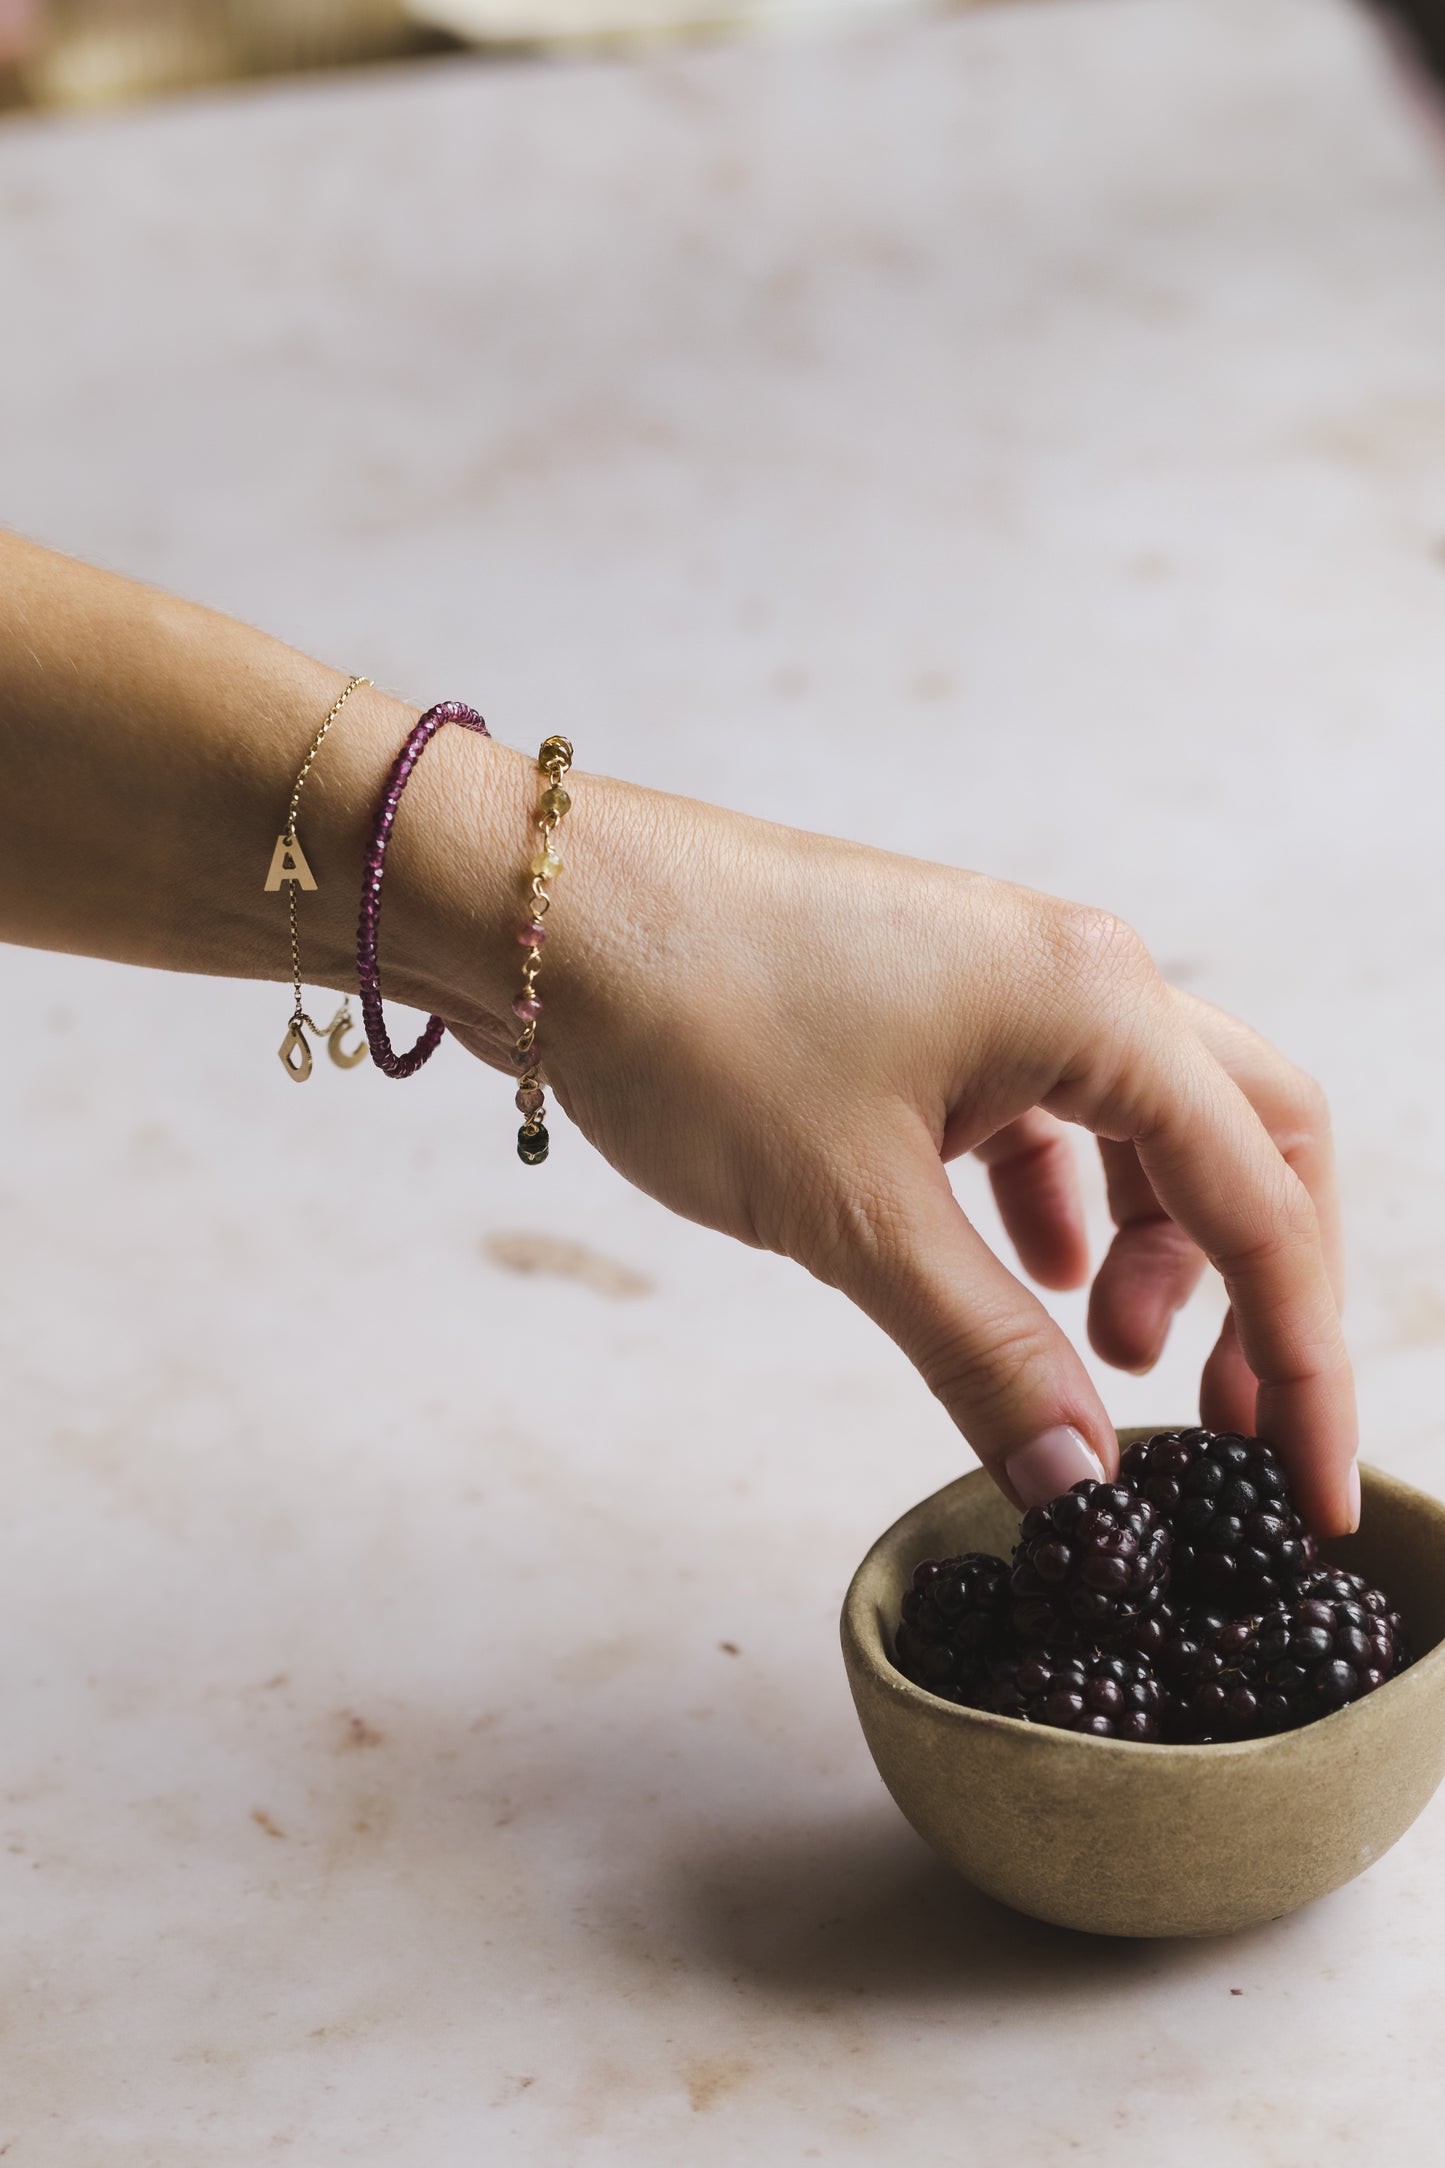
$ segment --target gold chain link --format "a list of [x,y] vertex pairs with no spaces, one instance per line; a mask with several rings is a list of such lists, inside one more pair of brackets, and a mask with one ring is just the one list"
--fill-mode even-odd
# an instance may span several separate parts
[[[294,849],[296,842],[296,822],[302,790],[322,744],[345,704],[355,690],[374,681],[364,676],[354,676],[333,704],[315,734],[296,777],[289,806],[284,834],[286,843]],[[297,919],[297,881],[287,882],[289,928],[294,998],[293,1026],[306,1022],[314,1032],[319,1029],[304,1011],[302,1004],[302,982]]]

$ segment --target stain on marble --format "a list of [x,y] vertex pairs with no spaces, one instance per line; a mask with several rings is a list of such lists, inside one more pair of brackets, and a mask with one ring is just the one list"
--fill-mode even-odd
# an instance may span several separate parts
[[261,1830],[271,1838],[284,1841],[287,1833],[277,1824],[268,1811],[260,1807],[254,1807],[251,1811],[251,1818]]
[[501,1269],[523,1276],[544,1276],[570,1280],[612,1299],[632,1299],[651,1293],[655,1283],[645,1274],[582,1243],[541,1233],[520,1231],[499,1231],[486,1237],[482,1246],[485,1257]]
[[320,1849],[320,1866],[325,1875],[337,1875],[363,1868],[391,1835],[397,1819],[397,1806],[391,1796],[372,1785],[356,1789],[345,1787],[331,1794],[318,1789],[311,1797],[319,1819],[331,1829]]
[[590,1643],[564,1657],[557,1666],[557,1679],[560,1684],[592,1688],[603,1685],[617,1677],[640,1653],[639,1644],[631,1638],[618,1637]]
[[379,1747],[384,1743],[385,1734],[352,1711],[342,1710],[339,1719],[342,1729],[336,1748],[338,1754]]
[[696,2058],[684,2065],[684,2076],[690,2105],[694,2113],[707,2113],[725,2096],[734,2091],[752,2075],[754,2066],[750,2060],[737,2056]]
[[1301,449],[1339,464],[1363,468],[1374,472],[1418,476],[1423,466],[1445,454],[1445,399],[1432,393],[1391,397],[1382,395],[1352,410],[1319,415],[1303,428]]

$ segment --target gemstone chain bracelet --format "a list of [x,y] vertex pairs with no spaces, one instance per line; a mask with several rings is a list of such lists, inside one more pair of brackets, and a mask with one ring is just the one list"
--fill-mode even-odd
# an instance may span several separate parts
[[546,883],[563,869],[563,860],[555,845],[556,830],[572,803],[563,784],[573,759],[573,747],[565,737],[553,736],[544,740],[537,757],[538,771],[547,778],[535,822],[543,840],[529,867],[529,915],[516,937],[524,949],[523,986],[511,1006],[521,1025],[513,1055],[521,1071],[515,1103],[525,1117],[517,1139],[518,1155],[525,1164],[536,1165],[547,1159],[550,1141],[545,1124],[545,1098],[538,1074],[540,1059],[536,1045],[536,1027],[543,1005],[536,991],[541,949],[547,938],[545,919],[552,902]]
[[305,1034],[307,1029],[326,1040],[331,1061],[344,1070],[354,1067],[365,1057],[364,1045],[347,1051],[342,1042],[354,1023],[349,997],[344,996],[341,1008],[326,1027],[319,1027],[304,1010],[297,916],[297,889],[316,891],[319,886],[299,841],[296,824],[303,786],[324,740],[353,691],[373,681],[363,676],[353,677],[333,704],[313,738],[295,780],[283,832],[276,841],[264,887],[266,892],[275,892],[286,884],[294,1001],[289,1026],[277,1054],[292,1081],[305,1082],[312,1073],[313,1055]]

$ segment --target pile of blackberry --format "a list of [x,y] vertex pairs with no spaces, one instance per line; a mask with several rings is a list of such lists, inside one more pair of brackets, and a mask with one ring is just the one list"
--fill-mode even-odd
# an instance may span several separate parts
[[1159,1433],[1126,1449],[1116,1483],[1086,1482],[1023,1517],[1011,1563],[980,1552],[920,1564],[903,1599],[893,1655],[903,1675],[943,1698],[1000,1715],[1114,1739],[1203,1743],[1263,1736],[1306,1724],[1376,1689],[1410,1662],[1403,1621],[1384,1594],[1353,1573],[1322,1564],[1295,1508],[1283,1466],[1266,1442],[1199,1428]]

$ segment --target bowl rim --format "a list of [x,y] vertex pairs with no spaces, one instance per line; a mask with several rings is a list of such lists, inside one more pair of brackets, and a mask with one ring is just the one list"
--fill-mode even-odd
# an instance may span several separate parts
[[[840,1629],[844,1645],[870,1673],[876,1685],[915,1707],[920,1717],[963,1731],[991,1733],[1034,1744],[1024,1751],[1051,1752],[1087,1751],[1136,1762],[1139,1754],[1193,1758],[1205,1755],[1212,1769],[1297,1746],[1301,1739],[1341,1725],[1388,1693],[1397,1701],[1445,1663],[1445,1637],[1374,1693],[1303,1726],[1257,1739],[1192,1744],[1108,1739],[966,1707],[943,1699],[904,1677],[885,1648],[875,1585],[909,1527],[945,1498],[995,1485],[987,1469],[979,1466],[955,1478],[910,1507],[876,1538],[853,1574],[841,1608]],[[1365,1462],[1359,1463],[1366,1504],[1372,1494],[1393,1493],[1400,1502],[1424,1506],[1445,1524],[1445,1502]],[[1122,1428],[1118,1433],[1121,1446],[1181,1425]]]

